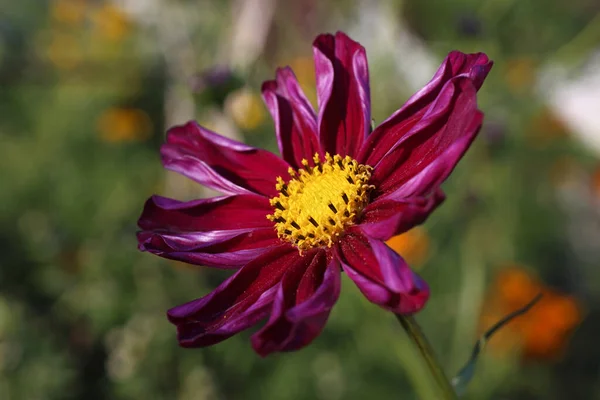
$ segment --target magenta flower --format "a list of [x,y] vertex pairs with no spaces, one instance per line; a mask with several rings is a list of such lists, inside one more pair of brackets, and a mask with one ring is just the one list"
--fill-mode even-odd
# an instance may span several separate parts
[[171,129],[160,152],[165,167],[221,192],[225,196],[184,202],[153,195],[146,203],[139,221],[139,248],[170,259],[201,265],[238,270],[210,294],[167,311],[169,320],[177,326],[179,343],[185,347],[201,347],[218,343],[268,317],[267,323],[251,337],[253,347],[262,357],[272,352],[296,350],[310,343],[321,331],[339,295],[341,270],[345,271],[368,300],[398,314],[412,314],[423,308],[429,296],[429,287],[384,241],[421,223],[445,198],[439,186],[446,179],[478,133],[484,115],[477,109],[476,94],[493,64],[485,54],[450,53],[431,81],[371,133],[369,76],[365,48],[341,32],[318,36],[314,43],[318,104],[317,114],[301,90],[291,68],[278,69],[275,80],[263,83],[263,98],[274,119],[281,158],[269,152],[230,140],[191,122]]

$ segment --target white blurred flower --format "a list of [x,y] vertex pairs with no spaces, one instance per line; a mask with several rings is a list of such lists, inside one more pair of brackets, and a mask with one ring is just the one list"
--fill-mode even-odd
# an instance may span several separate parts
[[160,0],[113,0],[113,3],[125,12],[130,15],[131,18],[142,24],[154,24],[159,13],[160,5]]
[[368,52],[369,63],[372,68],[381,63],[388,62],[391,57],[396,72],[405,83],[411,92],[415,92],[430,80],[436,71],[440,61],[425,43],[410,30],[402,19],[388,2],[372,2],[368,0],[359,0],[360,10],[357,23],[349,31],[350,35],[364,45]]
[[589,61],[576,77],[572,77],[570,71],[563,67],[555,65],[548,66],[542,71],[539,81],[540,91],[553,111],[581,142],[600,156],[600,50]]

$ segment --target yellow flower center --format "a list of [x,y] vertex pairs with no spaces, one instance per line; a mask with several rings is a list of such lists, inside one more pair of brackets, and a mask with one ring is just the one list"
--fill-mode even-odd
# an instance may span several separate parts
[[276,187],[280,194],[269,201],[274,208],[274,213],[266,216],[269,220],[273,221],[279,237],[289,241],[302,251],[310,248],[324,246],[330,247],[348,226],[352,225],[368,202],[370,190],[375,187],[367,184],[371,176],[372,167],[360,164],[349,156],[343,157],[326,153],[322,163],[317,153],[313,158],[315,166],[311,167],[306,159],[301,160],[304,168],[297,171],[289,169],[290,179],[286,184],[282,178],[278,176]]

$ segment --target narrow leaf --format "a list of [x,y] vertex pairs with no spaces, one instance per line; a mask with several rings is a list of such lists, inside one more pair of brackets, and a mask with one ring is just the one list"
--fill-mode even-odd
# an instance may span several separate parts
[[478,357],[489,339],[500,329],[517,317],[522,315],[529,311],[541,298],[542,294],[540,293],[532,299],[529,303],[507,315],[495,324],[488,330],[484,333],[476,343],[472,352],[471,356],[466,364],[452,381],[452,383],[458,395],[461,396],[466,390],[468,384],[474,376],[475,368]]

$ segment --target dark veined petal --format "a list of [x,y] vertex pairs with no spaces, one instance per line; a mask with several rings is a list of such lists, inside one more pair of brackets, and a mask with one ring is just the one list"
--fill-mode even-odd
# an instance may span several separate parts
[[149,252],[165,258],[197,265],[224,268],[237,268],[247,263],[274,246],[282,244],[273,228],[254,228],[234,230],[185,233],[170,233],[147,231],[138,232],[137,236],[140,250]]
[[292,70],[287,67],[276,71],[276,80],[265,82],[262,87],[262,93],[264,101],[272,116],[275,123],[277,141],[281,155],[294,169],[302,168],[301,159],[312,160],[313,155],[320,152],[317,134],[317,121],[314,109],[304,94]]
[[[471,116],[472,120],[465,119],[464,130],[465,134],[457,139],[451,144],[428,165],[418,173],[408,180],[396,185],[397,189],[385,196],[385,199],[403,199],[431,193],[436,188],[448,177],[468,149],[475,138],[481,127],[483,119],[483,113],[476,111]],[[389,178],[391,185],[394,185],[394,174]],[[460,129],[460,126],[454,129]]]
[[[437,167],[438,173],[435,180],[440,182],[447,177],[475,137],[481,127],[482,113],[477,109],[476,98],[476,91],[471,80],[464,78],[459,78],[452,81],[445,86],[428,114],[413,128],[410,135],[405,136],[394,148],[387,153],[375,167],[370,181],[376,188],[373,198],[391,194],[438,159],[443,159]],[[430,182],[420,181],[420,187],[431,187]],[[421,196],[428,193],[421,192]],[[443,171],[439,170],[443,165]]]
[[368,300],[398,314],[411,314],[417,312],[423,308],[429,297],[429,289],[427,284],[415,273],[411,269],[401,257],[380,240],[370,238],[355,228],[340,241],[336,249],[344,270],[355,283]]
[[279,286],[274,300],[272,313],[268,322],[262,329],[252,336],[252,346],[259,355],[265,356],[273,352],[297,350],[307,345],[320,334],[340,293],[340,263],[335,259],[328,261],[325,250],[316,250],[306,256],[306,264],[296,264],[296,268],[290,268],[284,276]]
[[492,63],[484,53],[466,54],[457,51],[452,51],[446,58],[430,82],[410,98],[403,106],[380,125],[369,135],[357,158],[360,163],[375,166],[383,157],[389,151],[401,140],[419,130],[419,125],[423,125],[421,120],[427,115],[431,116],[441,105],[438,99],[444,87],[454,79],[466,79],[472,82],[473,87],[478,90],[492,67]]
[[142,231],[138,233],[139,250],[150,252],[166,258],[188,262],[193,264],[226,268],[236,268],[245,264],[271,247],[280,243],[271,221],[267,220],[266,215],[273,210],[267,199],[256,195],[238,195],[183,202],[158,196],[151,197],[146,203],[138,224]]
[[296,249],[288,245],[283,245],[272,249],[247,264],[213,291],[204,297],[170,309],[167,314],[170,321],[177,326],[179,344],[184,347],[201,347],[211,345],[226,339],[243,330],[248,328],[269,315],[278,284],[286,270],[299,262],[303,262]]
[[318,36],[314,42],[313,47],[315,61],[317,93],[319,112],[318,120],[319,128],[319,138],[322,150],[331,154],[348,155],[355,158],[370,130],[370,92],[368,67],[365,49],[342,32],[337,32],[335,36],[328,34]]
[[278,192],[275,188],[276,177],[285,175],[289,166],[284,160],[265,150],[255,148],[224,137],[200,126],[195,122],[191,121],[184,125],[174,127],[168,131],[166,143],[161,147],[161,153],[164,166],[170,169],[213,189],[226,194],[246,194],[255,193],[272,198]]
[[139,227],[145,230],[164,230],[172,232],[187,232],[265,227],[272,227],[273,223],[266,218],[267,214],[272,213],[273,209],[268,199],[254,195],[238,195],[217,197],[184,202],[155,195],[147,200],[138,222]]
[[367,206],[363,212],[363,216],[360,223],[360,227],[363,232],[372,238],[384,241],[396,235],[403,233],[424,222],[431,212],[444,201],[445,197],[442,190],[438,189],[430,195],[426,197],[415,196],[396,200],[389,198],[375,201]]

